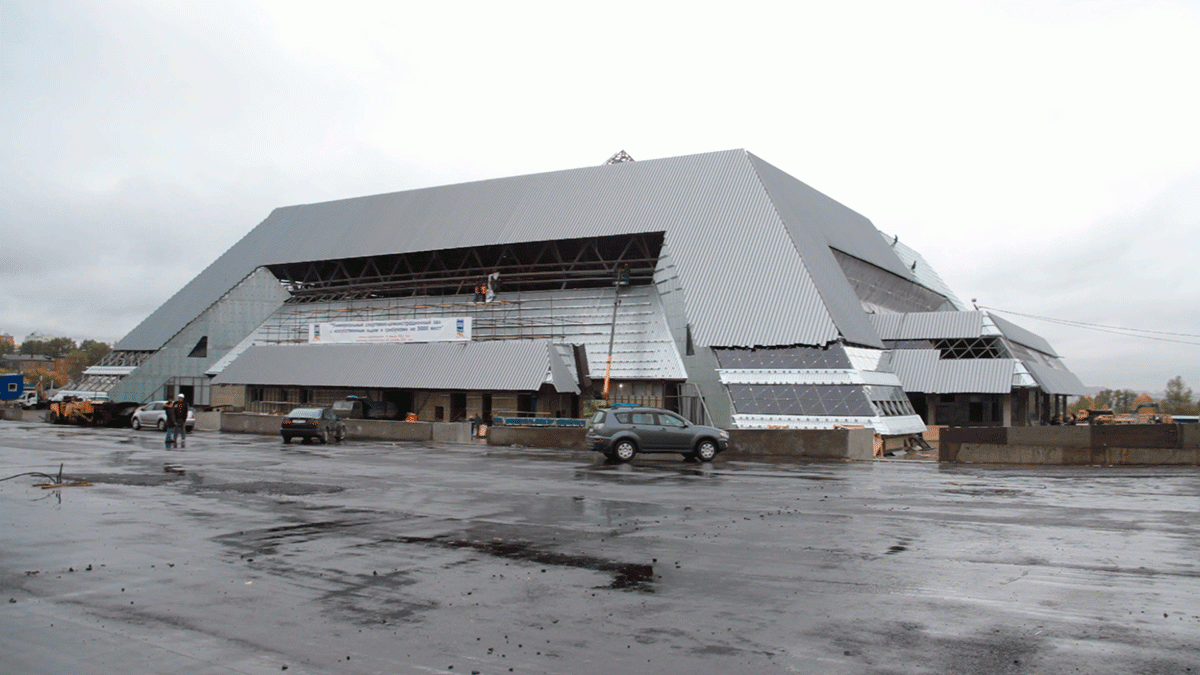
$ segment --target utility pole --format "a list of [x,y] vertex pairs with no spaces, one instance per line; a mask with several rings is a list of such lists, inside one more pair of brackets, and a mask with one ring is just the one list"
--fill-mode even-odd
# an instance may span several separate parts
[[614,283],[614,301],[613,312],[610,330],[610,335],[604,381],[602,392],[602,397],[607,401],[609,394],[613,351],[615,340],[615,333],[617,312],[620,304],[620,291],[622,287],[629,284],[629,269],[627,263],[618,270]]

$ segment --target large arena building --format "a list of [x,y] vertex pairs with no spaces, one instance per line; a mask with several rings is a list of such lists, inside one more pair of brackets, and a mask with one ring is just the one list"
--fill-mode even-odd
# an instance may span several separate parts
[[300,404],[328,404],[352,395],[387,402],[388,415],[436,422],[495,416],[580,417],[599,402],[645,403],[675,409],[692,419],[730,428],[826,428],[864,425],[885,436],[919,433],[929,424],[1022,425],[1047,421],[1084,388],[1045,340],[999,317],[966,307],[919,254],[856,213],[745,150],[634,162],[623,152],[599,166],[279,208],[122,339],[104,362],[88,370],[83,387],[106,390],[116,400],[144,401],[184,394],[197,404],[275,413]]

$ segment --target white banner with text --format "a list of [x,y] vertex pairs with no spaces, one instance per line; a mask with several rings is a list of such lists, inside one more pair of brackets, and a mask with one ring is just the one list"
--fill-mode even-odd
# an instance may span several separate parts
[[345,321],[309,324],[309,343],[388,343],[466,341],[471,341],[472,320],[469,316],[404,320],[380,321]]

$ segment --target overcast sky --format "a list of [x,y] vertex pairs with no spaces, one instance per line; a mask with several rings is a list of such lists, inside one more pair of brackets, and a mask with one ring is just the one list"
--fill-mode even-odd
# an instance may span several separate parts
[[[742,147],[864,215],[923,254],[964,301],[1017,314],[1002,315],[1046,337],[1086,384],[1157,392],[1176,374],[1200,392],[1200,318],[1196,242],[1200,224],[1200,2],[750,2],[731,4],[631,2],[220,2],[0,0],[0,119],[6,146],[0,165],[0,331],[22,340],[31,332],[116,342],[278,206],[601,164],[621,148],[640,161]],[[1124,336],[1116,329],[1155,331],[1153,340]]]

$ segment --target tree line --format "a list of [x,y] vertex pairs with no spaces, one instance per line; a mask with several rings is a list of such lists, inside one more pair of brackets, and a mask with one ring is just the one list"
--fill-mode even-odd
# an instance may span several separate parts
[[[1083,410],[1101,410],[1110,409],[1116,414],[1134,413],[1140,393],[1127,389],[1103,389],[1093,397],[1083,396],[1069,407],[1069,413],[1076,414]],[[1191,415],[1200,414],[1200,402],[1194,401],[1192,389],[1185,384],[1180,375],[1167,381],[1165,396],[1161,399],[1154,401],[1158,408],[1159,412],[1176,415]]]
[[23,355],[44,356],[55,360],[42,367],[25,370],[25,379],[28,384],[48,388],[61,388],[72,382],[78,381],[87,368],[97,363],[112,350],[111,346],[105,343],[90,339],[78,344],[72,338],[52,338],[44,340],[26,340],[17,349],[11,339],[4,339],[0,347],[1,353],[13,353],[13,348],[18,353]]

